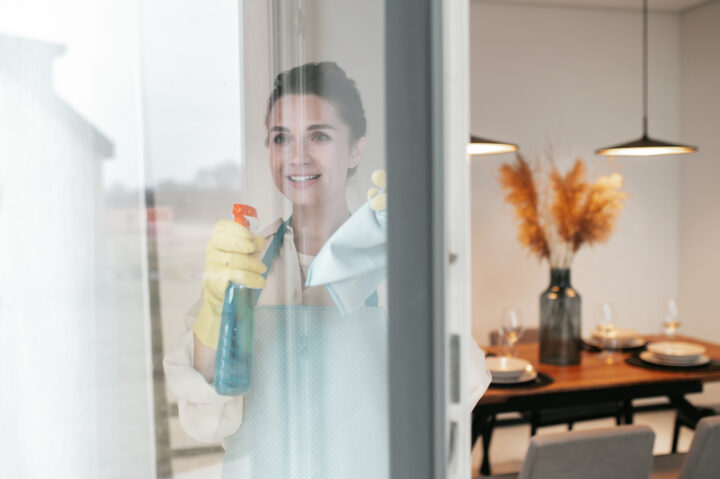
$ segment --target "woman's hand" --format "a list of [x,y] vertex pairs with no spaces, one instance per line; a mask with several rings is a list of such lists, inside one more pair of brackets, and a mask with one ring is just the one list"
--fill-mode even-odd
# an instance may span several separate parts
[[370,188],[367,195],[372,210],[380,212],[386,211],[387,207],[386,180],[386,172],[383,170],[376,170],[370,178],[375,186]]
[[230,281],[256,290],[265,286],[265,279],[261,276],[267,269],[258,257],[265,247],[265,238],[254,236],[246,227],[231,221],[223,220],[216,223],[206,250],[206,260],[204,274],[203,304],[194,325],[195,341],[195,367],[208,380],[212,379],[214,369],[215,351],[217,347],[222,307],[226,290]]

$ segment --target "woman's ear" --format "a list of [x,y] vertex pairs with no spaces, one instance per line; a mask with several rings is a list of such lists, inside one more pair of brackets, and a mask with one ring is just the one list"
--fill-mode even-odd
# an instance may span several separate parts
[[366,137],[362,137],[354,143],[351,149],[351,154],[349,168],[353,168],[357,167],[364,153],[366,145]]
[[359,164],[362,157],[365,153],[365,138],[364,136],[355,142],[350,151],[350,163],[349,168],[355,168]]

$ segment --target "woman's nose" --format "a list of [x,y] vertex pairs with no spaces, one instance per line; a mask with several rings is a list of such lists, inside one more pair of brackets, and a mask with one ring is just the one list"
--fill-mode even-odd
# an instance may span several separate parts
[[309,163],[309,157],[308,153],[307,146],[304,141],[295,141],[292,146],[289,159],[289,163],[295,165],[301,165]]

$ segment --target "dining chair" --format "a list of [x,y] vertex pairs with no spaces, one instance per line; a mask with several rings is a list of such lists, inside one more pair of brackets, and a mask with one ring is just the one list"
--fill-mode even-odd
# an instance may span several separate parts
[[720,414],[720,406],[716,405],[717,406],[700,406],[689,408],[678,408],[675,419],[673,432],[671,452],[676,454],[678,443],[680,428],[685,427],[692,430],[696,429],[699,422],[702,418]]
[[642,425],[627,425],[616,427],[577,431],[572,431],[535,436],[531,440],[520,473],[515,475],[489,476],[496,479],[502,478],[535,479],[579,479],[643,479],[649,477],[653,461],[652,452],[655,434],[649,427]]
[[693,440],[687,454],[673,454],[654,457],[651,479],[715,479],[720,477],[720,415],[715,415],[703,419],[699,421]]

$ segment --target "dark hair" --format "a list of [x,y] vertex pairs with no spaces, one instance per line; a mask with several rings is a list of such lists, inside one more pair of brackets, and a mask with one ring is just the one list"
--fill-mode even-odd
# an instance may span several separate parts
[[269,117],[273,106],[278,99],[285,95],[292,94],[310,94],[319,96],[333,104],[341,118],[348,126],[350,130],[350,140],[351,146],[366,134],[366,122],[365,113],[360,95],[355,82],[346,75],[345,71],[334,62],[326,61],[301,65],[280,73],[275,79],[273,89],[268,101],[265,123],[267,128],[269,124]]

